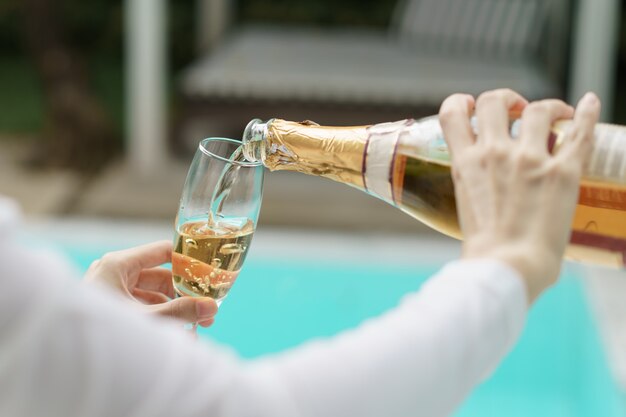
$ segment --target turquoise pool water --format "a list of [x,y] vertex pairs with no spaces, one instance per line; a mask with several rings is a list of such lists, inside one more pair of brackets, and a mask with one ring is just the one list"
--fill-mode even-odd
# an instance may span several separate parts
[[[223,303],[215,326],[201,331],[202,337],[211,338],[230,346],[245,357],[250,358],[287,349],[315,337],[326,337],[353,326],[396,305],[403,295],[418,288],[440,266],[424,264],[417,269],[409,265],[387,266],[335,260],[322,262],[306,259],[273,261],[268,258],[250,257],[228,299]],[[539,300],[530,313],[525,331],[519,343],[494,374],[475,391],[457,413],[457,417],[525,416],[542,417],[611,417],[626,416],[622,395],[610,375],[597,331],[586,302],[580,277],[575,267],[565,270],[563,280]],[[62,245],[63,249],[80,268],[84,269],[107,249]]]

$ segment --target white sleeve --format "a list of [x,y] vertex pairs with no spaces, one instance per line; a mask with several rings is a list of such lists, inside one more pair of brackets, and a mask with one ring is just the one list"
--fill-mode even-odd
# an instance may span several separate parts
[[141,314],[131,306],[108,293],[83,286],[68,277],[73,273],[59,260],[21,249],[0,236],[0,415],[16,417],[36,416],[57,417],[135,416],[139,417],[348,416],[444,416],[453,410],[474,385],[490,372],[509,349],[523,327],[526,308],[525,294],[521,281],[510,267],[491,261],[457,262],[449,265],[427,283],[419,293],[408,296],[398,308],[336,338],[310,343],[288,353],[251,362],[243,362],[226,349],[210,343],[197,343],[176,326]]

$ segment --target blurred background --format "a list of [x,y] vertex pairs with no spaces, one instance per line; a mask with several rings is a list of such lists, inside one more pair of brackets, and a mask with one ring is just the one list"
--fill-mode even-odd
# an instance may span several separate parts
[[[169,239],[186,173],[199,140],[209,136],[240,137],[249,119],[275,117],[338,125],[367,124],[435,114],[443,98],[454,92],[479,93],[492,88],[511,87],[531,99],[558,97],[573,103],[590,89],[603,99],[603,121],[626,124],[626,79],[619,78],[626,68],[626,38],[622,2],[616,0],[108,0],[0,0],[0,193],[17,199],[24,209],[26,237],[64,250],[81,270],[104,252],[155,239]],[[258,286],[245,272],[220,312],[221,320],[209,335],[251,357],[297,345],[313,336],[327,336],[393,306],[407,290],[415,288],[443,262],[459,255],[458,243],[445,239],[382,202],[343,185],[291,173],[267,174],[263,207],[250,263],[251,275],[274,277],[274,290]],[[500,372],[473,397],[462,415],[625,416],[626,368],[626,313],[620,296],[626,291],[623,273],[567,266],[564,281],[533,311],[524,340]],[[272,328],[249,322],[246,314],[262,291],[271,302],[260,305]],[[327,311],[313,322],[301,306]],[[341,284],[328,279],[329,268],[343,273]],[[382,276],[395,278],[395,285],[379,285]],[[322,294],[313,285],[318,279],[329,292]],[[419,280],[414,280],[414,262],[420,263]]]
[[[239,137],[250,118],[310,119],[322,124],[351,125],[415,118],[435,113],[443,98],[454,92],[479,93],[491,88],[512,87],[529,98],[560,97],[573,103],[587,90],[595,90],[603,100],[605,121],[626,124],[625,85],[617,76],[624,65],[624,45],[620,3],[616,0],[598,2],[563,0],[369,0],[313,1],[249,0],[93,1],[3,0],[0,8],[0,102],[1,191],[20,199],[27,213],[35,215],[95,215],[141,218],[172,218],[191,155],[202,137],[213,136]],[[388,212],[383,204],[342,186],[296,175],[269,175],[262,223],[278,225],[305,225],[333,227],[374,227],[371,216]],[[382,229],[421,230],[418,225],[400,216],[389,215]]]

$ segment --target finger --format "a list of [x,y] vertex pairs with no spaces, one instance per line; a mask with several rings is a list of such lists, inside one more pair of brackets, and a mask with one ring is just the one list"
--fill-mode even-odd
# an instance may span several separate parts
[[152,305],[153,304],[159,304],[167,302],[172,299],[160,292],[146,290],[135,288],[132,292],[132,296],[144,304]]
[[557,120],[571,118],[574,114],[574,108],[560,100],[552,99],[530,103],[524,110],[522,116],[522,121],[519,140],[521,146],[533,152],[548,155],[548,140],[552,126]]
[[217,313],[218,307],[214,299],[203,297],[181,297],[162,304],[147,306],[152,312],[184,321],[189,323],[193,323],[207,320],[213,317]]
[[[494,218],[494,214],[493,189],[492,181],[484,181],[486,173],[482,170],[477,172],[473,167],[469,169],[453,169],[458,221],[464,236],[472,235],[485,227],[485,222],[489,219]],[[480,204],[476,201],[476,194],[481,195]],[[467,166],[474,162],[470,162]]]
[[118,265],[123,265],[127,274],[138,274],[141,270],[158,266],[171,261],[172,245],[171,241],[158,241],[129,249],[110,253],[103,258],[103,262],[106,259]]
[[465,183],[459,174],[457,170],[453,167],[452,171],[454,182],[455,199],[456,203],[457,212],[459,227],[463,234],[467,235],[473,233],[476,229],[475,225],[476,223],[474,214],[471,209],[471,206],[468,201]]
[[119,270],[117,272],[117,266],[112,263],[108,263],[105,261],[107,254],[101,258],[91,263],[84,276],[84,281],[105,283],[110,286],[123,292],[130,295],[128,288],[129,284],[131,287],[135,284],[132,279],[128,280],[124,280],[120,278]]
[[172,271],[174,275],[183,276],[190,275],[195,277],[208,276],[215,271],[216,267],[210,264],[200,262],[194,258],[176,252],[172,252]]
[[596,95],[590,92],[586,94],[579,102],[576,108],[571,128],[567,132],[557,156],[564,159],[574,158],[583,160],[589,156],[594,138],[594,129],[599,118],[601,107],[600,101]]
[[460,153],[468,146],[474,143],[475,139],[470,122],[470,117],[474,108],[475,100],[471,95],[459,94],[454,94],[445,99],[440,108],[439,113],[439,119],[445,139],[452,155]]
[[505,138],[510,138],[509,118],[511,114],[519,114],[528,103],[522,96],[510,89],[498,89],[481,94],[477,100],[475,113],[477,118],[478,134],[478,141],[488,142]]
[[157,268],[144,269],[139,275],[138,280],[136,284],[136,288],[162,293],[163,294],[170,298],[174,298],[175,292],[172,280],[172,273],[169,269],[157,267]]
[[210,319],[198,322],[197,324],[202,327],[209,327],[214,323],[215,319],[213,318]]

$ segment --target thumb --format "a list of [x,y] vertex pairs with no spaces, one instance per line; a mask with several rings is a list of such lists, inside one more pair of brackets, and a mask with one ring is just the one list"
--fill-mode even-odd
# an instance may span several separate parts
[[215,316],[218,308],[216,302],[212,298],[200,297],[196,298],[192,297],[181,297],[161,304],[148,306],[151,311],[158,314],[185,321],[189,323],[194,323],[200,321],[205,321]]

